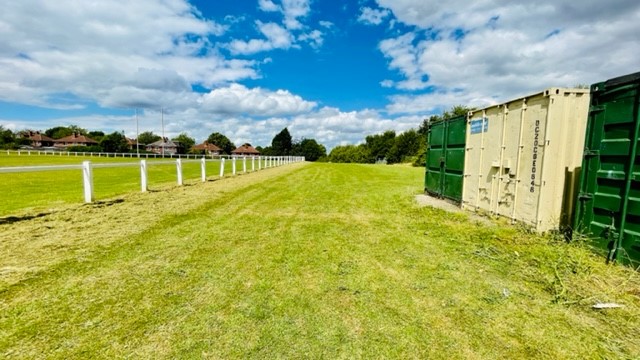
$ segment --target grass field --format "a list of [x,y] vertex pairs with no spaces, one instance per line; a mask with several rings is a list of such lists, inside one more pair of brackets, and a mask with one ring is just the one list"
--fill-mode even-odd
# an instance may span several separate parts
[[[415,205],[414,196],[422,191],[423,169],[399,166],[320,164],[296,164],[242,176],[143,194],[135,192],[117,197],[119,201],[82,205],[65,205],[45,216],[0,224],[0,357],[22,359],[143,358],[277,358],[590,359],[640,359],[640,275],[631,268],[607,265],[582,242],[568,244],[554,237],[539,237],[517,228],[471,222],[467,216]],[[594,311],[592,304],[612,301],[624,307]]]
[[[25,212],[41,212],[62,204],[79,203],[83,202],[82,175],[81,170],[63,170],[57,171],[0,174],[0,184],[11,191],[3,191],[0,195],[0,217]],[[130,192],[140,191],[140,171],[138,167],[125,167],[121,168],[94,168],[94,179],[95,195],[97,200],[109,198]],[[0,151],[0,167],[17,166],[61,165],[78,165],[87,160],[97,163],[139,163],[139,159],[131,158],[83,157],[68,156],[7,155]],[[177,184],[176,165],[154,164],[160,161],[176,161],[171,159],[146,159],[148,164],[149,188],[152,190]],[[183,176],[186,184],[194,183],[200,181],[201,172],[199,163],[192,161],[183,163]],[[207,179],[215,179],[219,178],[220,162],[216,161],[207,161]],[[225,176],[232,176],[232,163],[228,160],[225,164]],[[242,173],[242,160],[238,159],[236,164],[238,173]],[[247,170],[251,171],[251,160],[247,158]]]

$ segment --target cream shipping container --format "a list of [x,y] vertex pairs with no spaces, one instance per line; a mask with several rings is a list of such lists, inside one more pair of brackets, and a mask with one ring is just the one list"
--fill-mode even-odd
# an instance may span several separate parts
[[551,88],[540,93],[482,109],[470,112],[467,119],[464,175],[462,201],[463,208],[505,217],[526,224],[538,232],[562,229],[571,224],[579,179],[590,98],[588,89]]

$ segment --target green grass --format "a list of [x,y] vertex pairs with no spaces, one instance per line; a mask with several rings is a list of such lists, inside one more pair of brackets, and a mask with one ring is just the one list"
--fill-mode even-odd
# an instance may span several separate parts
[[[0,182],[8,191],[0,192],[0,216],[12,215],[27,212],[46,211],[52,207],[68,204],[84,202],[81,170],[55,171],[0,174]],[[101,200],[128,193],[140,191],[140,167],[125,167],[121,168],[94,168],[94,186],[96,199]],[[97,163],[139,163],[139,159],[131,158],[83,157],[67,156],[7,155],[0,151],[0,167],[54,165],[78,165],[87,160]],[[177,184],[176,165],[153,165],[159,161],[176,161],[171,159],[146,159],[148,164],[149,189],[154,190]],[[184,162],[183,167],[183,179],[186,184],[192,184],[201,181],[200,164],[196,162]],[[207,161],[207,179],[215,179],[219,177],[220,163],[216,161]],[[232,176],[232,161],[225,161],[225,176]],[[242,160],[238,159],[236,166],[238,174],[242,172]],[[247,170],[251,171],[251,160],[247,158]]]
[[[640,276],[630,268],[606,265],[581,242],[569,244],[552,237],[538,237],[512,227],[486,226],[469,220],[466,216],[417,206],[412,197],[421,191],[423,170],[409,167],[325,164],[299,164],[228,179],[144,194],[132,193],[121,197],[125,201],[66,207],[49,215],[0,225],[0,358],[78,358],[282,358],[589,359],[640,358]],[[620,303],[623,308],[599,311],[590,308],[597,301]]]

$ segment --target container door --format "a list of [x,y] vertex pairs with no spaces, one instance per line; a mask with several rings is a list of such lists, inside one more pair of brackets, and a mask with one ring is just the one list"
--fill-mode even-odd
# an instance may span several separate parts
[[430,194],[434,196],[447,198],[460,203],[462,196],[462,186],[464,162],[465,140],[466,130],[465,117],[463,116],[436,123],[430,125],[428,140],[425,185],[425,190]]
[[638,142],[640,133],[639,101],[640,73],[627,76],[592,85],[591,90],[592,95],[586,135],[580,190],[576,207],[575,228],[597,239],[597,243],[607,251],[609,261],[619,260],[625,262],[640,262],[640,167]]
[[445,135],[445,122],[437,122],[439,123],[430,124],[427,141],[426,171],[425,182],[425,191],[433,196],[440,197],[442,194],[442,189],[444,169],[444,157]]
[[465,153],[466,117],[456,117],[447,122],[445,156],[445,160],[443,173],[444,179],[442,196],[460,203],[462,198],[464,162]]

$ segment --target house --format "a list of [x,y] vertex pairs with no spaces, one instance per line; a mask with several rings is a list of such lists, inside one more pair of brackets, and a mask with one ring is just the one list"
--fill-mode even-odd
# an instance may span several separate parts
[[125,137],[126,143],[127,141],[127,145],[130,151],[131,150],[135,150],[136,148],[137,140],[135,139],[131,139],[127,137]]
[[222,153],[222,149],[215,145],[216,144],[211,144],[206,141],[201,144],[196,145],[192,147],[192,150],[205,153],[205,154],[210,155],[219,155]]
[[232,155],[243,156],[257,156],[261,153],[254,148],[249,143],[245,143],[234,150],[232,151]]
[[158,154],[172,155],[178,153],[178,149],[181,145],[177,142],[171,141],[165,137],[165,138],[157,141],[150,144],[146,145],[146,151],[152,152]]
[[66,148],[72,146],[89,146],[98,145],[98,142],[84,135],[76,133],[72,133],[74,134],[55,140],[54,146],[60,148]]
[[46,147],[54,146],[55,140],[47,136],[42,134],[38,131],[27,131],[22,133],[23,138],[25,138],[31,141],[31,146],[35,148]]

